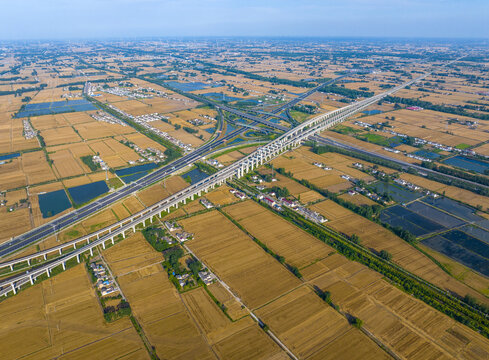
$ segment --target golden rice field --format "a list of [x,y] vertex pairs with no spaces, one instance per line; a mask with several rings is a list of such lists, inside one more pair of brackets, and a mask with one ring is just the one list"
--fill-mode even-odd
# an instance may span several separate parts
[[215,210],[179,221],[185,230],[194,234],[194,239],[187,243],[189,247],[218,276],[237,292],[238,296],[251,308],[256,308],[268,302],[299,285],[300,281],[275,260],[267,254],[254,242],[223,215]]
[[333,302],[339,305],[341,309],[363,320],[365,328],[372,333],[399,356],[406,359],[417,358],[423,359],[434,358],[448,359],[453,357],[483,359],[489,355],[489,341],[478,334],[428,306],[424,303],[411,297],[383,280],[381,275],[357,263],[350,262],[345,258],[335,255],[316,263],[314,268],[303,272],[309,283],[331,293]]
[[296,267],[301,268],[326,257],[335,252],[333,249],[311,235],[299,229],[285,220],[250,199],[224,208],[224,211],[244,227],[249,233],[270,248],[274,253],[284,257],[286,262]]
[[372,248],[376,251],[386,250],[393,255],[393,261],[407,270],[440,287],[454,292],[462,296],[469,294],[484,302],[489,302],[487,298],[463,283],[455,279],[446,273],[425,255],[388,230],[377,224],[366,219],[335,203],[331,200],[325,200],[310,207],[329,219],[327,226],[339,232],[349,236],[355,234],[359,236],[362,245],[368,248]]
[[103,358],[126,357],[137,359],[149,359],[148,355],[141,340],[128,318],[123,318],[111,323],[106,323],[103,317],[103,313],[83,263],[73,268],[21,292],[16,296],[0,303],[0,315],[2,319],[0,326],[0,351],[3,359],[13,359],[24,358],[28,359],[55,358],[85,359],[90,357]]
[[248,316],[234,323],[227,318],[202,288],[195,289],[180,296],[175,288],[170,282],[160,263],[163,257],[148,245],[141,235],[137,234],[105,251],[106,258],[118,278],[122,290],[127,297],[137,318],[150,342],[160,358],[188,358],[211,359],[221,358],[238,359],[264,359],[276,356],[281,359],[283,354],[279,347],[267,337]]
[[[388,359],[387,354],[364,334],[352,327],[344,317],[323,301],[307,286],[303,286],[289,293],[257,310],[257,314],[274,332],[286,345],[290,350],[300,358],[307,359]],[[346,349],[339,344],[349,344]],[[335,349],[330,352],[326,349]]]

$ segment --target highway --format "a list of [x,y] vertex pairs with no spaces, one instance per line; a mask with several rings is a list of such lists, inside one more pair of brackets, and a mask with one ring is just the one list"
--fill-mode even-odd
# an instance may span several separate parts
[[[240,128],[220,138],[219,136],[201,147],[167,165],[162,167],[151,173],[97,200],[49,222],[16,237],[0,245],[0,257],[4,257],[13,253],[29,245],[37,242],[44,238],[55,234],[62,229],[73,225],[85,218],[146,187],[197,161],[207,153],[226,143],[229,140],[244,132],[248,128]],[[204,98],[195,97],[198,101],[207,103],[217,108],[219,110],[225,110],[253,121],[261,123],[282,131],[287,131],[290,129],[280,125],[266,120],[269,116],[262,118],[244,113],[238,110],[217,104]],[[344,75],[324,83],[302,94],[288,102],[273,110],[272,113],[278,113],[293,106],[316,91],[321,87],[332,83],[346,76]],[[216,133],[222,129],[224,121],[219,123]]]
[[[76,257],[79,262],[82,254],[101,244],[105,249],[105,242],[110,241],[114,244],[114,238],[120,235],[124,237],[126,232],[130,231],[135,232],[138,224],[146,225],[146,221],[151,221],[156,216],[161,217],[164,212],[169,212],[171,207],[176,207],[180,204],[185,204],[187,200],[213,189],[216,185],[220,185],[235,177],[239,178],[248,172],[281,154],[285,151],[301,146],[301,142],[314,136],[328,128],[346,120],[351,116],[388,95],[425,77],[425,75],[419,77],[385,92],[349,105],[312,118],[293,128],[239,160],[225,168],[182,190],[137,213],[114,224],[101,237],[96,233],[96,239],[86,244],[80,248],[76,248],[76,241],[85,241],[86,236],[72,241],[65,246],[73,246],[75,250],[27,272],[13,276],[0,282],[0,295],[5,294],[11,291],[15,293],[17,288],[29,281],[33,283],[36,277],[45,273],[49,276],[50,271],[55,267],[61,266],[65,269],[67,260]],[[40,255],[33,253],[32,258]],[[14,266],[10,266],[12,271]]]

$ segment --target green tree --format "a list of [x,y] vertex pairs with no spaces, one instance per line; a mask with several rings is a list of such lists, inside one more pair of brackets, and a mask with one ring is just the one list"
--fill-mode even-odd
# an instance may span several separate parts
[[392,259],[392,255],[389,252],[385,250],[381,250],[379,254],[380,257],[385,260],[389,261]]

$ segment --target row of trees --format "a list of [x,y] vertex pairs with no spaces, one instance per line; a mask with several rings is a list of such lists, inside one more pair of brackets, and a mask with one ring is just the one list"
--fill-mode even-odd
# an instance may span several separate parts
[[485,306],[476,303],[473,298],[465,298],[460,301],[405,271],[389,261],[391,255],[386,251],[380,252],[378,257],[370,253],[365,249],[350,243],[339,235],[332,232],[318,225],[308,221],[293,212],[286,209],[282,213],[287,219],[306,231],[323,241],[334,248],[340,253],[352,261],[357,261],[382,274],[393,283],[405,291],[443,313],[481,333],[484,337],[489,337],[489,321],[484,315],[474,309],[474,307],[487,314],[488,310]]
[[452,114],[476,118],[483,120],[489,120],[489,114],[483,114],[475,112],[466,111],[463,107],[456,107],[434,104],[430,102],[417,99],[406,98],[391,96],[384,97],[384,101],[388,101],[394,103],[402,104],[410,106],[418,106],[426,109]]

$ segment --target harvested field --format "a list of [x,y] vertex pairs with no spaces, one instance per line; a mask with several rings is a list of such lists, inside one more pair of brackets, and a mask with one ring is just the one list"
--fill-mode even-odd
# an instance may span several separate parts
[[133,214],[143,209],[144,207],[141,203],[135,196],[131,196],[122,202],[125,208],[132,214]]
[[[4,164],[0,167],[0,186],[4,189],[8,190],[25,186],[27,183],[26,177],[23,171],[21,161],[17,159],[13,159],[12,162]],[[55,175],[51,174],[53,177]]]
[[199,200],[189,201],[185,206],[184,204],[183,208],[187,214],[191,214],[205,209],[205,207],[201,204]]
[[226,185],[223,185],[207,194],[205,196],[209,201],[216,205],[226,205],[239,201],[239,199],[229,192],[231,188]]
[[149,147],[156,149],[160,149],[158,150],[165,152],[166,148],[158,143],[156,141],[152,140],[144,135],[139,133],[130,133],[132,134],[127,134],[123,136],[115,137],[116,140],[120,140],[124,138],[135,144],[141,148],[145,149]]
[[56,179],[54,174],[52,170],[46,160],[45,154],[41,151],[36,151],[22,154],[22,169],[26,175],[27,183],[30,185],[48,181]]
[[78,132],[81,137],[86,140],[96,139],[101,138],[119,135],[133,133],[134,131],[133,127],[118,125],[120,124],[110,124],[93,120],[91,122],[87,122],[80,124],[74,125],[74,127]]
[[218,282],[208,285],[208,289],[213,295],[217,300],[226,306],[228,315],[234,320],[237,320],[243,317],[248,315],[247,311],[241,308],[241,306],[231,294]]
[[[338,338],[342,343],[349,342],[349,338],[355,339],[358,346],[358,351],[363,353],[366,349],[370,359],[386,359],[390,358],[379,347],[366,336],[350,326],[345,318],[324,302],[308,287],[304,286],[289,293],[258,310],[257,314],[285,344],[292,352],[301,358],[314,358],[315,354],[321,358],[318,354],[323,354],[329,359],[335,359],[331,354],[327,355],[324,349],[327,346],[334,347]],[[352,342],[348,345],[352,347]]]
[[2,320],[0,327],[0,351],[4,359],[11,359],[23,357],[36,358],[49,358],[66,357],[72,359],[85,359],[97,353],[97,357],[111,358],[115,357],[120,358],[127,356],[139,359],[147,359],[148,355],[141,340],[128,318],[123,318],[112,323],[106,323],[93,288],[89,281],[84,264],[79,265],[28,289],[23,291],[13,298],[3,301],[0,305],[0,312]]
[[212,300],[202,287],[181,295],[187,308],[205,335],[208,341],[222,358],[229,359],[264,359],[275,356],[279,359],[286,359],[287,357],[280,349],[257,325],[249,316],[233,323],[223,313]]
[[204,261],[207,266],[232,288],[236,290],[239,297],[251,308],[255,308],[266,303],[299,285],[299,281],[275,260],[267,254],[245,234],[221,214],[216,211],[212,211],[179,221],[185,230],[193,233],[195,237],[187,245]]
[[[358,170],[351,165],[357,160],[335,153],[327,153],[320,155],[314,154],[306,148],[301,148],[276,159],[272,162],[275,168],[282,167],[291,172],[295,178],[307,180],[318,187],[325,188],[332,192],[339,192],[349,188],[353,185],[348,181],[340,176],[347,175],[357,179],[361,179],[367,182],[373,180],[373,177]],[[312,164],[315,162],[321,163],[328,167],[333,168],[330,170],[325,170]]]
[[360,206],[365,205],[373,205],[377,204],[376,202],[362,195],[362,194],[357,193],[353,195],[346,194],[340,195],[339,198],[346,201]]
[[242,158],[245,157],[240,151],[236,150],[233,151],[228,153],[226,153],[215,158],[217,159],[220,163],[226,166],[229,165]]
[[[215,345],[214,348],[217,354],[223,359],[233,359],[238,360],[247,359],[251,360],[258,359],[263,359],[284,360],[289,359],[289,356],[284,353],[266,334],[255,325],[250,325],[250,326],[224,339]],[[244,319],[239,322],[243,322],[247,319]]]
[[139,192],[137,195],[141,202],[147,206],[154,204],[179,191],[188,186],[188,183],[179,176],[173,176],[169,178]]
[[225,208],[224,211],[232,217],[243,226],[247,231],[277,254],[285,257],[285,261],[290,264],[299,268],[299,269],[313,262],[326,257],[334,251],[334,250],[319,240],[291,224],[287,221],[258,204],[248,199],[247,201],[238,203]]
[[176,289],[170,282],[161,265],[162,255],[153,250],[139,233],[106,250],[106,258],[118,279],[121,288],[131,305],[134,314],[152,345],[160,358],[188,358],[211,359],[215,358],[212,352],[181,300]]
[[0,236],[0,244],[11,239],[9,238],[16,236],[25,232],[31,229],[31,223],[30,212],[28,208],[18,209],[12,212],[7,212],[7,209],[4,207],[0,212],[0,226],[2,230]]
[[63,114],[55,114],[53,115],[46,115],[34,117],[31,117],[30,120],[34,128],[38,130],[43,130],[56,128],[65,127],[69,125],[66,120]]
[[52,146],[61,144],[77,142],[81,141],[80,137],[74,130],[70,125],[65,127],[61,127],[45,129],[40,131],[41,135],[44,139],[46,146]]
[[[462,346],[446,345],[444,339],[459,325],[445,315],[439,313],[420,301],[414,299],[384,281],[374,277],[370,277],[364,272],[372,272],[366,269],[351,276],[340,275],[339,268],[334,271],[340,279],[332,279],[329,273],[323,276],[329,278],[326,284],[321,276],[312,282],[331,292],[334,302],[340,305],[342,309],[364,320],[364,326],[399,355],[405,358],[410,358],[422,356],[421,358],[449,358],[464,350]],[[489,348],[489,342],[474,332],[464,329],[471,333],[469,337],[473,342],[473,346],[482,340],[486,349],[482,349],[480,359],[485,357]]]
[[55,151],[57,152],[48,155],[51,157],[49,158],[53,160],[53,164],[56,170],[58,177],[61,178],[78,175],[84,174],[84,169],[83,171],[81,164],[74,157],[70,150],[66,149],[66,150]]
[[329,200],[311,206],[311,209],[317,211],[330,220],[327,224],[327,226],[339,232],[349,236],[355,234],[359,236],[362,245],[377,251],[386,250],[393,255],[393,261],[407,270],[440,287],[454,292],[462,296],[469,294],[484,302],[489,303],[489,299],[449,275],[445,272],[426,256],[382,226],[368,220]]

